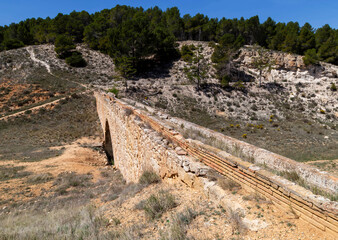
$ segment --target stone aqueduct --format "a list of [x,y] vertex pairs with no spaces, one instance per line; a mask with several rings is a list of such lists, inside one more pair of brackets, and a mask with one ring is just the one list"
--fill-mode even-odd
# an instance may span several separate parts
[[[332,193],[337,194],[338,190],[338,179],[316,169],[251,145],[178,118],[172,118],[149,107],[133,101],[116,99],[113,95],[100,92],[96,92],[97,110],[104,133],[104,147],[108,155],[129,183],[138,180],[143,171],[151,169],[158,173],[162,178],[169,177],[177,177],[191,187],[200,188],[207,194],[217,196],[219,187],[209,182],[205,175],[212,169],[239,183],[250,191],[255,191],[269,199],[278,207],[287,211],[291,209],[302,219],[333,236],[338,236],[338,203],[313,194],[304,188],[260,168],[256,163],[263,163],[272,168],[288,171],[295,171],[313,185]],[[181,127],[193,131],[200,131],[203,135],[220,142],[227,148],[226,152],[191,139],[186,139],[178,132]]]

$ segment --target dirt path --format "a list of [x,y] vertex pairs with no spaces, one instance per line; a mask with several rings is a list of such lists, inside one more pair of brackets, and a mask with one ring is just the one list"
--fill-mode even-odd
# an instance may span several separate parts
[[[43,107],[46,107],[51,105],[56,104],[60,101],[67,98],[67,97],[71,97],[70,96],[66,96],[59,99],[40,105],[23,110],[6,116],[0,118],[0,122],[2,120],[6,120],[10,118],[18,116],[23,114],[27,111],[29,110],[34,111],[39,109]],[[79,93],[80,94],[84,94],[88,93],[88,91],[87,91]]]
[[50,65],[47,63],[41,60],[36,58],[34,51],[32,47],[30,47],[26,48],[26,49],[30,55],[30,57],[33,61],[41,64],[46,67],[47,70],[49,74],[53,75],[54,76],[55,76],[51,71]]
[[63,98],[58,99],[51,102],[46,103],[41,105],[30,108],[14,113],[0,118],[0,120],[6,120],[10,118],[24,114],[25,112],[29,110],[34,111],[39,109],[43,107],[49,106],[50,105],[55,104],[62,100],[66,98],[67,97],[63,97]]

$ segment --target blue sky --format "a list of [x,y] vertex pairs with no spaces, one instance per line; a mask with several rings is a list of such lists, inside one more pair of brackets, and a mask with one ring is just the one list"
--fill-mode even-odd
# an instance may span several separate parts
[[260,18],[261,22],[265,21],[267,17],[271,17],[278,22],[298,21],[302,26],[305,22],[309,22],[313,27],[317,28],[322,26],[327,23],[334,28],[338,28],[338,0],[205,0],[130,0],[1,0],[0,15],[0,25],[8,25],[13,22],[18,22],[25,19],[35,17],[40,17],[44,18],[48,16],[52,18],[56,16],[58,12],[69,13],[74,10],[78,11],[85,10],[91,13],[99,11],[106,8],[111,8],[118,4],[122,5],[139,6],[146,8],[158,5],[163,10],[169,7],[178,6],[182,15],[189,13],[193,15],[197,13],[202,13],[211,17],[241,18],[240,17],[248,18],[257,14]]

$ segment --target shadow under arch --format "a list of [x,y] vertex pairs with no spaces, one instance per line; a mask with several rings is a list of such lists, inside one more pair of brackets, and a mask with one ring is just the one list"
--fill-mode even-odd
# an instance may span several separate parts
[[103,148],[106,154],[108,160],[108,164],[112,165],[113,163],[114,165],[114,159],[113,148],[111,136],[109,124],[107,119],[106,121],[105,126],[104,140],[103,144]]

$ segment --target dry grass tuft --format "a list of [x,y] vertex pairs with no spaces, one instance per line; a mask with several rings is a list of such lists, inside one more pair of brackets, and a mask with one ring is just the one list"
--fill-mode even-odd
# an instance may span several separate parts
[[0,218],[0,239],[21,239],[25,240],[34,239],[111,239],[111,236],[116,235],[112,232],[107,232],[104,228],[108,222],[103,216],[103,215],[99,209],[92,205],[89,205],[85,207],[71,207],[63,209],[53,210],[48,213],[42,211],[38,212],[34,211],[25,213],[19,212],[12,214],[4,218]]
[[151,195],[147,200],[143,201],[136,205],[136,208],[144,210],[147,217],[152,220],[156,219],[161,217],[163,213],[177,206],[177,204],[173,195],[166,191],[161,190],[157,193]]
[[158,183],[162,180],[161,179],[155,172],[151,171],[144,171],[139,180],[139,183],[142,184],[149,185],[154,183]]
[[38,184],[47,182],[52,180],[53,179],[53,175],[49,173],[43,173],[34,175],[28,177],[28,183],[33,184]]
[[73,172],[63,172],[58,175],[53,184],[56,188],[55,193],[58,195],[65,195],[68,193],[68,189],[74,187],[88,187],[94,183],[91,182],[92,178],[92,174],[77,174]]
[[21,171],[26,167],[22,166],[6,165],[2,165],[4,166],[0,166],[0,181],[4,181],[16,178],[22,178],[27,176],[31,174],[32,173],[25,171]]
[[179,213],[172,217],[171,223],[168,230],[166,232],[162,233],[161,234],[161,240],[172,240],[170,239],[184,240],[188,239],[186,235],[186,227],[194,220],[197,215],[195,211],[190,208],[186,208],[184,211]]

